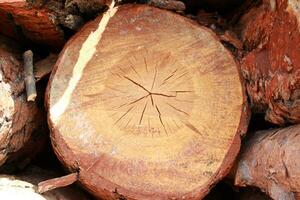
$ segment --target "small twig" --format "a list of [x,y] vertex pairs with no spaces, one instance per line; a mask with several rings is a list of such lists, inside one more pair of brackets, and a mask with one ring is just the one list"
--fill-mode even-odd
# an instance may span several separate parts
[[31,50],[27,50],[29,51],[24,52],[23,56],[24,64],[25,77],[25,81],[27,96],[27,101],[35,101],[37,95],[35,81],[33,70],[33,54]]
[[44,181],[39,183],[38,186],[37,192],[41,194],[46,192],[52,190],[59,188],[68,186],[72,184],[78,180],[78,172],[76,172],[71,174],[57,178],[52,179]]

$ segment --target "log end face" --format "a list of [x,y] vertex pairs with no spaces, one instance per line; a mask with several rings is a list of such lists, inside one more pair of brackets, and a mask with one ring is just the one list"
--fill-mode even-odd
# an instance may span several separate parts
[[196,199],[204,196],[212,185],[228,173],[240,147],[240,133],[246,126],[247,120],[242,119],[249,111],[244,109],[245,98],[236,64],[231,55],[219,42],[212,33],[177,15],[151,7],[134,5],[118,7],[112,18],[99,18],[80,31],[68,44],[60,56],[51,78],[50,85],[47,90],[48,96],[49,121],[52,131],[52,142],[57,155],[69,169],[74,170],[74,165],[78,166],[80,180],[94,195],[104,198],[112,198],[118,196],[134,199],[153,198],[157,199],[174,198]]

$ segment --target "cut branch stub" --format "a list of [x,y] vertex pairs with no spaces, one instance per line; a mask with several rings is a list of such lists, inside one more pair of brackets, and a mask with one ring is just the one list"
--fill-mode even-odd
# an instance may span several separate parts
[[203,197],[214,183],[226,175],[239,151],[240,143],[240,133],[245,131],[247,124],[244,93],[237,68],[232,56],[221,44],[213,33],[185,18],[170,12],[143,5],[127,5],[112,9],[86,26],[68,42],[60,56],[52,74],[47,92],[47,101],[53,146],[58,157],[71,172],[79,171],[79,181],[98,198],[110,199],[120,195],[130,199],[155,199],[178,198],[197,199]]

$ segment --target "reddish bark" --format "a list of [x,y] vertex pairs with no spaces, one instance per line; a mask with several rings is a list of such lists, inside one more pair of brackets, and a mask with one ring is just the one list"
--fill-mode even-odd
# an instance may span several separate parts
[[300,123],[300,30],[299,26],[300,21],[299,8],[300,4],[298,1],[276,0],[269,1],[264,1],[260,6],[253,8],[245,15],[240,19],[240,27],[242,30],[242,39],[247,50],[250,51],[241,62],[242,72],[247,82],[247,90],[251,100],[254,112],[266,112],[265,119],[275,124]]
[[74,183],[78,180],[78,173],[73,173],[62,177],[56,178],[51,179],[43,181],[38,184],[38,192],[41,193],[45,193],[45,192],[53,190],[59,188],[65,187],[70,185]]
[[18,60],[21,58],[20,54],[16,53],[16,47],[12,45],[7,46],[8,40],[0,37],[0,108],[0,165],[2,165],[11,153],[18,151],[29,139],[32,133],[37,127],[39,123],[36,120],[39,112],[35,103],[30,103],[26,102],[26,97],[24,81],[23,68],[22,63]]
[[[55,20],[55,16],[50,13],[47,9],[43,8],[35,8],[31,7],[27,4],[25,0],[0,0],[0,23],[1,27],[5,27],[0,29],[0,33],[13,38],[22,39],[20,35],[22,34],[34,42],[47,45],[54,47],[61,47],[64,43],[64,39],[63,32],[56,25]],[[18,30],[18,26],[19,28],[19,33]]]
[[239,186],[254,186],[258,187],[269,195],[274,199],[300,199],[300,180],[299,182],[300,174],[300,161],[299,157],[300,149],[300,125],[289,127],[289,128],[270,130],[256,132],[250,140],[245,144],[238,162],[235,174],[235,184]]

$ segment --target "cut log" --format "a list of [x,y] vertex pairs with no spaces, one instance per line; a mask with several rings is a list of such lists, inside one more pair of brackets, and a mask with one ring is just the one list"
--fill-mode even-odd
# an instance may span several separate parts
[[174,13],[145,5],[125,5],[113,8],[87,25],[69,41],[60,55],[50,79],[46,96],[49,113],[48,118],[54,150],[61,161],[71,172],[79,172],[79,181],[98,198],[111,199],[119,197],[131,199],[200,199],[209,191],[210,187],[227,174],[239,150],[240,144],[240,134],[245,132],[248,122],[248,111],[245,106],[245,97],[237,66],[232,56],[221,44],[214,33],[192,21]]
[[242,71],[247,83],[247,88],[253,107],[254,112],[266,112],[266,119],[273,123],[281,125],[289,123],[300,123],[300,29],[300,2],[295,0],[265,0],[263,4],[250,10],[240,21],[239,25],[242,30],[241,36],[247,50],[250,51],[241,62]]
[[10,176],[0,175],[0,199],[26,200],[90,200],[90,197],[83,192],[74,187],[63,188],[42,194],[37,194],[37,183],[41,181],[46,179],[53,178],[57,174],[50,171],[42,170],[33,166],[32,168],[28,169],[23,173],[16,176]]
[[35,8],[31,7],[27,4],[26,0],[0,0],[0,27],[1,25],[0,33],[10,37],[16,38],[22,41],[22,35],[23,35],[31,40],[36,43],[41,44],[47,45],[53,47],[61,47],[64,43],[64,36],[62,31],[55,23],[55,16],[50,13],[47,9],[43,8]]
[[39,112],[35,103],[30,103],[26,102],[26,95],[24,81],[23,66],[21,61],[20,63],[21,54],[16,52],[15,45],[5,45],[10,43],[7,39],[0,37],[0,166],[3,164],[10,154],[19,150],[28,140],[33,132],[39,124],[37,118]]
[[289,127],[289,128],[261,131],[256,132],[249,141],[245,143],[244,148],[238,162],[235,177],[235,184],[238,186],[256,186],[276,200],[279,199],[300,199],[300,161],[299,157],[300,149],[300,125]]

